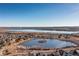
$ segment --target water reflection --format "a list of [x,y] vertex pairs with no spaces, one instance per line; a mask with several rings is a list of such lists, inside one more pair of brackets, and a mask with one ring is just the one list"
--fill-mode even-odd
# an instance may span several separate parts
[[77,46],[77,45],[71,42],[63,41],[55,39],[51,40],[53,39],[45,39],[47,40],[41,39],[36,39],[34,38],[30,41],[21,43],[22,45],[31,47],[35,47],[48,48],[60,48],[70,46]]

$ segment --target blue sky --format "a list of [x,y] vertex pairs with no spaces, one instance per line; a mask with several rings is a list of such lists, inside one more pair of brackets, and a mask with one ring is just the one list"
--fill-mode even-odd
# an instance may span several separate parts
[[79,4],[52,4],[54,3],[50,4],[33,4],[35,3],[30,4],[26,3],[27,4],[0,4],[0,26],[27,26],[25,27],[32,26],[79,26]]

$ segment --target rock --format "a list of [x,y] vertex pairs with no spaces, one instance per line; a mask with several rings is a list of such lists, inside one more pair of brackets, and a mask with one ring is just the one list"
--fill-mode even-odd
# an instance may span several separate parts
[[36,56],[40,56],[40,53],[36,53]]
[[66,52],[62,55],[65,56],[72,56],[72,54],[67,52]]
[[76,51],[79,56],[79,50],[76,50]]
[[59,50],[58,50],[52,53],[54,54],[52,55],[56,56],[60,56]]
[[73,56],[78,56],[79,55],[79,51],[77,50],[72,50],[67,54]]
[[79,50],[74,50],[73,55],[79,56]]
[[5,55],[7,55],[11,53],[6,49],[7,50],[3,50],[2,54]]
[[54,54],[52,53],[50,53],[49,56],[54,56]]
[[62,56],[64,52],[63,50],[59,50],[60,55]]

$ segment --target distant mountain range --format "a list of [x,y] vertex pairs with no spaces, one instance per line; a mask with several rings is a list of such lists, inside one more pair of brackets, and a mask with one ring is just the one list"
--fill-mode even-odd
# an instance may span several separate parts
[[48,30],[61,31],[79,31],[79,26],[65,26],[63,27],[0,27],[0,29],[5,29],[9,30],[13,29],[14,30],[18,30],[19,29],[20,30],[25,29],[29,29],[42,30]]

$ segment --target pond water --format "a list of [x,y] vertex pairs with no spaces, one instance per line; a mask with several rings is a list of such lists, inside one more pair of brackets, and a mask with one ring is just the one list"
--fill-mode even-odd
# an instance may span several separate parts
[[33,38],[32,40],[23,42],[22,44],[21,42],[21,45],[33,48],[36,47],[34,48],[38,47],[41,48],[39,47],[44,48],[60,48],[72,46],[77,46],[75,43],[64,41],[59,40],[55,39],[37,39]]
[[28,29],[23,29],[17,30],[19,29],[15,30],[7,30],[10,32],[37,32],[50,33],[63,33],[68,34],[79,33],[79,31],[57,31],[45,30],[40,30]]

